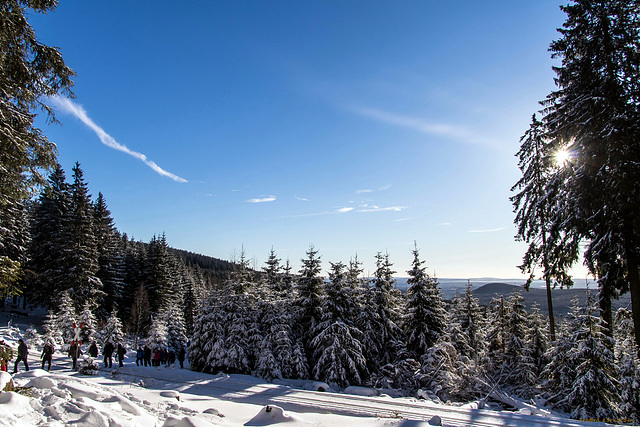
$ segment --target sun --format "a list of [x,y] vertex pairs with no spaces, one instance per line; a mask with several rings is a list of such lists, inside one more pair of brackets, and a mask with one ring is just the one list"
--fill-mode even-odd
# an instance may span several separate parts
[[562,166],[569,161],[570,161],[571,157],[571,153],[568,149],[564,148],[560,149],[558,149],[554,154],[554,161],[557,167]]

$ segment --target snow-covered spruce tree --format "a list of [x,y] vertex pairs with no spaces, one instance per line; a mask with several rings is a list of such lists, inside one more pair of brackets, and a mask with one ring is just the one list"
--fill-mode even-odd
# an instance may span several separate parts
[[217,371],[219,367],[217,364],[221,357],[218,351],[224,351],[225,326],[224,321],[224,314],[220,300],[221,295],[219,291],[215,291],[207,298],[199,308],[198,313],[194,320],[194,324],[188,353],[191,369],[198,371],[211,373]]
[[96,318],[91,309],[91,306],[89,302],[86,302],[83,307],[82,311],[78,317],[79,322],[81,326],[81,330],[80,335],[82,343],[88,344],[97,338],[97,323]]
[[0,48],[3,53],[1,65],[4,71],[0,79],[0,85],[3,89],[0,105],[0,112],[3,143],[0,152],[0,158],[3,169],[0,190],[0,205],[26,198],[34,186],[44,182],[40,173],[53,165],[56,155],[55,145],[50,143],[42,131],[34,126],[36,117],[35,110],[40,109],[47,113],[49,121],[55,121],[54,110],[46,104],[46,98],[61,94],[72,95],[70,90],[73,85],[72,78],[75,74],[64,62],[58,49],[44,45],[37,40],[34,30],[27,20],[27,8],[44,13],[54,10],[58,4],[54,1],[28,2],[7,2],[0,12],[0,19],[4,23],[0,43]]
[[392,362],[396,359],[398,350],[403,346],[403,332],[400,325],[401,321],[401,292],[394,287],[396,281],[393,276],[392,264],[389,259],[389,255],[378,252],[376,256],[376,270],[370,282],[370,286],[363,295],[362,306],[357,324],[363,334],[362,341],[369,369],[373,373],[377,372],[380,367]]
[[[75,74],[64,62],[58,49],[45,45],[37,40],[34,30],[27,20],[28,10],[45,13],[55,9],[57,2],[52,0],[34,2],[16,1],[4,2],[0,12],[2,27],[0,34],[0,70],[0,86],[2,90],[0,96],[0,166],[0,210],[17,205],[30,198],[35,188],[46,182],[42,175],[56,164],[56,146],[47,139],[43,131],[35,126],[38,108],[47,114],[47,122],[56,122],[54,111],[48,104],[47,99],[59,95],[73,96],[70,90],[73,85],[72,78]],[[14,293],[14,286],[24,262],[5,252],[0,254],[0,294]]]
[[93,225],[96,244],[98,267],[96,275],[100,280],[103,285],[104,296],[99,303],[99,316],[105,319],[112,309],[125,310],[129,307],[119,307],[118,304],[122,297],[122,292],[124,284],[124,255],[121,246],[121,239],[115,227],[114,221],[108,208],[103,194],[100,191],[93,207]]
[[57,165],[48,178],[48,184],[40,194],[32,216],[31,231],[32,238],[29,252],[30,258],[28,262],[29,269],[33,271],[36,276],[35,285],[29,289],[30,295],[38,302],[44,305],[56,304],[59,295],[62,290],[62,263],[64,248],[63,226],[70,204],[70,200],[65,173],[61,166]]
[[123,327],[118,315],[117,311],[115,309],[111,311],[110,315],[102,329],[99,331],[99,335],[101,342],[103,348],[107,342],[111,341],[115,345],[122,342],[124,337]]
[[313,356],[310,342],[313,338],[312,333],[321,319],[322,315],[321,307],[323,298],[323,279],[320,275],[321,269],[321,262],[316,249],[312,245],[306,252],[307,258],[301,260],[302,264],[295,286],[297,293],[295,304],[297,311],[295,316],[296,320],[295,324],[297,329],[293,332],[298,336],[301,337],[309,363],[313,365]]
[[50,309],[43,323],[44,334],[43,338],[45,342],[49,339],[53,342],[56,347],[62,346],[63,342],[63,337],[62,330],[59,328],[57,316],[56,312],[52,309]]
[[103,296],[102,284],[96,275],[98,268],[98,256],[93,225],[93,207],[88,190],[88,186],[84,179],[80,165],[76,162],[73,168],[73,181],[69,188],[71,199],[69,213],[64,224],[64,253],[62,263],[65,270],[63,282],[71,291],[71,295],[77,306],[81,306],[86,300],[95,305]]
[[292,357],[291,362],[292,372],[291,378],[307,379],[310,378],[308,361],[306,356],[306,352],[303,344],[301,340],[297,340],[293,346]]
[[77,321],[76,309],[73,301],[68,291],[64,291],[60,296],[58,303],[58,312],[56,315],[56,326],[61,332],[63,343],[69,344],[74,340],[75,336],[74,325],[76,325]]
[[[0,203],[0,296],[7,296],[18,295],[23,292],[25,281],[25,272],[26,262],[28,258],[28,248],[31,235],[27,215],[26,201],[20,200],[16,201],[11,200],[4,204]],[[0,304],[5,300],[3,299]]]
[[146,340],[146,344],[149,348],[153,350],[160,349],[166,350],[168,343],[168,334],[166,322],[166,318],[163,316],[152,316],[151,323],[148,332]]
[[479,305],[479,301],[474,295],[472,289],[472,283],[468,281],[464,294],[456,294],[452,302],[451,319],[449,323],[448,334],[459,355],[466,357],[471,360],[478,361],[484,352],[485,343],[483,332],[485,324],[483,312]]
[[[556,147],[571,151],[571,161],[566,164],[558,178],[562,190],[558,198],[561,216],[553,219],[554,226],[585,238],[589,243],[584,255],[587,265],[599,265],[593,275],[613,277],[606,269],[617,264],[609,261],[619,257],[628,279],[614,283],[630,287],[636,344],[640,344],[640,232],[640,217],[637,213],[640,197],[637,187],[628,183],[640,182],[640,151],[637,147],[640,131],[637,125],[640,115],[640,88],[637,83],[640,79],[640,14],[636,0],[597,1],[575,0],[561,9],[568,15],[558,38],[549,46],[553,57],[561,59],[561,65],[554,67],[557,90],[549,94],[544,102],[545,116],[543,120]],[[604,289],[604,296],[609,295],[609,289]]]
[[311,343],[315,362],[312,372],[315,379],[326,382],[331,385],[342,388],[351,385],[362,385],[368,376],[362,345],[359,340],[361,333],[350,319],[356,307],[351,294],[352,290],[348,283],[348,275],[342,262],[332,263],[328,281],[324,285],[324,290],[325,297],[322,302],[321,310],[323,314],[320,322],[314,329],[314,337]]
[[544,368],[540,376],[546,380],[541,384],[544,390],[544,397],[552,404],[557,406],[564,411],[568,411],[571,409],[558,404],[571,390],[576,377],[576,366],[569,364],[569,357],[573,349],[573,343],[571,340],[581,307],[581,302],[577,298],[572,301],[572,307],[566,319],[558,325],[556,340],[549,343],[549,347],[544,357],[549,362]]
[[410,276],[407,283],[409,287],[406,293],[406,314],[404,323],[407,339],[407,349],[414,359],[418,359],[428,351],[438,340],[443,334],[445,326],[445,314],[444,305],[437,280],[426,273],[426,267],[421,267],[424,263],[419,257],[419,251],[416,244],[412,252],[414,257],[411,270],[407,271]]
[[620,377],[620,399],[621,413],[622,417],[633,420],[633,424],[637,425],[640,424],[640,361],[633,334],[633,326],[632,313],[625,308],[621,308],[616,312],[614,333],[615,339],[615,355]]
[[187,337],[185,324],[181,305],[178,305],[178,301],[171,299],[166,302],[163,310],[156,316],[163,319],[166,325],[167,337],[167,346],[169,350],[173,350],[177,353],[181,347],[185,345],[188,339]]
[[443,400],[446,401],[452,398],[456,398],[468,395],[461,387],[466,386],[461,375],[469,368],[462,363],[455,348],[449,340],[448,334],[443,334],[439,339],[421,358],[421,377],[419,382],[422,388],[434,394]]
[[507,300],[507,313],[506,348],[504,362],[500,380],[510,391],[519,396],[528,397],[532,396],[532,389],[537,380],[536,371],[537,370],[533,360],[527,352],[527,338],[529,334],[529,323],[527,317],[527,313],[523,305],[524,299],[520,291],[514,291]]
[[596,302],[591,293],[588,289],[585,306],[578,310],[572,328],[572,333],[569,339],[572,345],[571,351],[568,356],[566,362],[575,368],[575,378],[568,393],[559,403],[570,411],[572,417],[578,419],[595,418],[599,419],[610,418],[614,419],[620,417],[618,373],[613,352],[609,349],[613,348],[612,339],[604,333]]
[[526,339],[525,354],[530,358],[534,368],[534,374],[538,380],[542,372],[548,361],[545,356],[548,346],[548,338],[546,323],[545,319],[540,313],[539,305],[534,302],[528,315],[528,331]]
[[37,330],[34,325],[30,325],[25,331],[23,337],[25,341],[30,348],[40,348],[43,344],[43,338]]
[[551,226],[552,217],[559,214],[553,211],[561,207],[555,201],[558,192],[556,186],[550,185],[553,175],[562,164],[557,164],[553,144],[548,138],[544,124],[534,114],[530,127],[520,140],[521,146],[518,155],[522,177],[510,191],[520,191],[510,198],[513,204],[516,215],[515,222],[518,226],[517,239],[523,241],[529,245],[519,269],[530,276],[525,285],[527,290],[534,279],[536,267],[541,266],[546,285],[549,328],[551,339],[555,340],[555,323],[551,289],[553,280],[563,286],[571,287],[573,283],[567,271],[578,257],[579,239],[574,234],[562,232]]
[[479,305],[478,299],[473,296],[471,283],[468,282],[465,292],[454,297],[448,323],[446,337],[448,342],[455,348],[457,355],[455,365],[457,379],[451,388],[444,391],[460,399],[472,399],[481,395],[485,385],[477,379],[483,375],[481,362],[486,346],[484,335],[485,319],[484,313]]
[[158,312],[161,308],[168,291],[172,286],[172,280],[171,261],[165,234],[164,233],[159,237],[154,235],[149,243],[144,273],[146,278],[145,283],[149,296],[149,300],[152,312]]
[[487,374],[491,379],[491,383],[497,383],[502,376],[503,366],[506,356],[507,334],[508,325],[507,324],[508,314],[505,305],[504,297],[496,294],[490,302],[489,307],[486,337],[486,343],[487,349],[482,363]]

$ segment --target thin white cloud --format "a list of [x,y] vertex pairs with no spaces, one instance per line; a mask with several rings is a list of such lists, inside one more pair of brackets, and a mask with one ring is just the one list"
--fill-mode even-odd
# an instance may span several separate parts
[[507,227],[500,227],[502,228],[489,229],[471,230],[468,232],[473,233],[485,233],[498,232],[507,229]]
[[387,185],[385,185],[379,188],[378,191],[384,191],[392,187],[391,186],[390,184]]
[[355,113],[381,122],[413,130],[425,134],[442,136],[463,142],[491,146],[495,146],[494,142],[479,137],[475,134],[464,128],[459,126],[448,124],[432,122],[419,117],[408,116],[389,112],[372,108],[351,108]]
[[411,220],[414,218],[402,218],[398,219],[395,219],[394,222],[402,222]]
[[370,193],[374,191],[370,189],[359,189],[361,190],[356,190],[356,192],[354,193],[359,194]]
[[270,196],[262,198],[257,198],[249,199],[244,202],[248,203],[259,203],[272,202],[276,200],[276,196]]
[[383,207],[373,206],[370,208],[360,209],[356,211],[359,212],[375,212],[392,211],[396,211],[398,212],[403,210],[407,207],[403,206],[397,206]]
[[170,178],[177,182],[184,183],[188,181],[159,167],[156,163],[150,160],[143,154],[132,150],[124,145],[119,143],[92,120],[81,105],[76,104],[67,98],[57,96],[50,98],[54,105],[65,113],[73,115],[80,120],[87,126],[94,131],[103,144],[111,148],[125,153],[143,162],[152,169],[159,174]]
[[309,199],[297,196],[293,196],[298,200],[303,201],[309,201]]
[[335,211],[339,213],[345,213],[354,210],[354,208],[352,207],[346,207],[338,209]]

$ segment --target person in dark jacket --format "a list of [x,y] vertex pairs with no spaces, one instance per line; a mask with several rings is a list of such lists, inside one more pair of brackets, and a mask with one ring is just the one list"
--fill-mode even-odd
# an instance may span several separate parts
[[89,355],[93,358],[97,358],[98,354],[98,350],[97,345],[95,341],[93,341],[90,346],[88,351]]
[[44,371],[45,367],[45,363],[48,362],[48,367],[47,371],[51,371],[52,355],[55,351],[53,345],[51,341],[47,341],[47,342],[43,348],[42,357],[41,355],[42,361],[42,368]]
[[73,365],[73,370],[77,370],[77,360],[82,353],[78,341],[73,341],[69,349],[69,355],[72,359]]
[[120,367],[123,367],[123,360],[126,354],[126,350],[122,345],[121,343],[118,344],[117,353],[117,357],[119,364]]
[[184,347],[182,346],[179,351],[177,356],[178,362],[179,360],[180,368],[182,369],[186,354]]
[[151,366],[151,349],[147,346],[145,344],[144,351],[144,366]]
[[136,365],[138,366],[142,366],[144,362],[143,363],[144,357],[144,351],[141,346],[139,346],[136,352]]
[[25,371],[29,371],[28,363],[27,359],[28,353],[28,349],[23,339],[19,339],[18,351],[17,352],[17,358],[14,367],[14,374],[18,372],[18,365],[20,361],[23,361],[25,366]]
[[114,345],[109,341],[104,347],[103,350],[105,368],[106,367],[112,368],[112,358],[114,349]]

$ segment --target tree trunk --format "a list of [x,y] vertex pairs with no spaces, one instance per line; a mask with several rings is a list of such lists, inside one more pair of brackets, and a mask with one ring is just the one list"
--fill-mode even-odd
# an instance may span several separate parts
[[556,341],[555,328],[555,321],[554,317],[552,297],[551,290],[551,281],[549,275],[545,274],[546,287],[547,293],[547,300],[549,319],[549,328],[551,341]]

